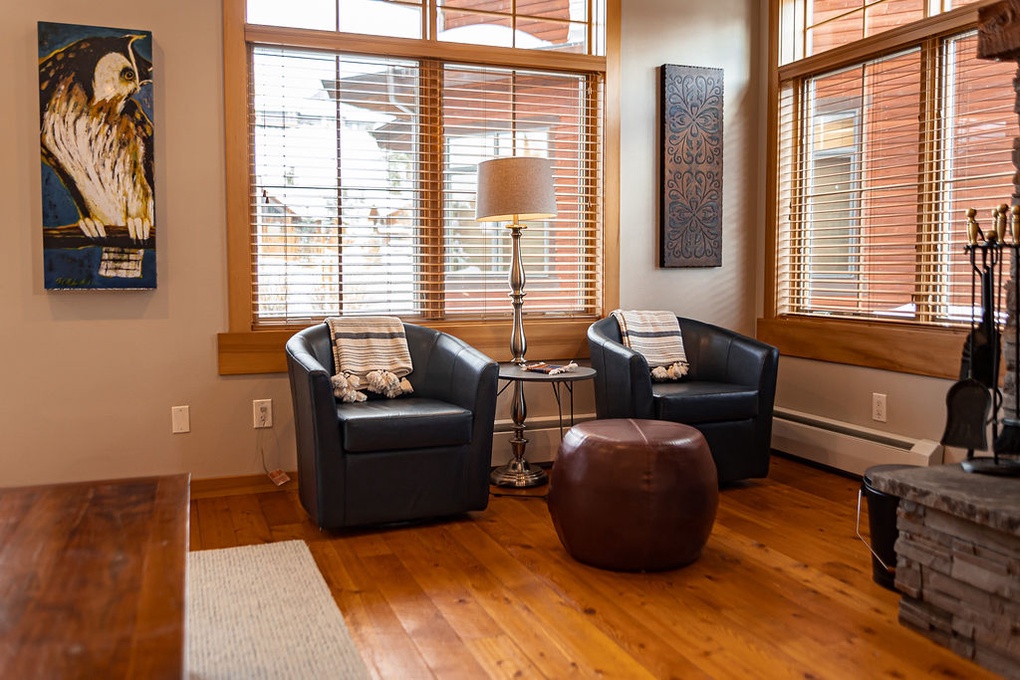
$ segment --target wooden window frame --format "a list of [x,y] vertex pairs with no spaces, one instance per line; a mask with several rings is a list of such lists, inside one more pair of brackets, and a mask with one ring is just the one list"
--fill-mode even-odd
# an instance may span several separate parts
[[[330,32],[245,25],[246,0],[223,0],[225,158],[228,312],[228,331],[217,335],[218,374],[229,375],[286,372],[283,344],[299,327],[289,326],[268,330],[254,330],[250,243],[250,188],[248,101],[249,81],[248,42],[297,45],[314,48],[336,47],[337,34]],[[619,73],[621,0],[606,0],[606,58],[567,53],[554,55],[562,68],[603,70],[606,76],[603,133],[604,152],[603,245],[597,256],[603,283],[596,314],[559,319],[525,319],[529,354],[548,359],[582,358],[588,355],[586,332],[589,325],[619,304]],[[408,40],[343,34],[343,50],[354,52],[361,50],[393,56],[441,56],[474,63],[481,57],[488,63],[540,68],[548,65],[548,55],[530,55],[525,51],[443,43],[434,47],[422,42],[412,49]],[[512,318],[496,321],[430,321],[421,323],[455,335],[499,361],[510,359],[509,342]]]
[[905,45],[929,37],[952,34],[977,27],[979,8],[996,3],[988,0],[959,8],[915,23],[784,65],[779,65],[780,3],[770,3],[769,29],[768,136],[767,143],[766,232],[764,316],[757,320],[757,337],[778,347],[782,355],[912,374],[951,379],[959,378],[961,350],[968,332],[966,328],[922,326],[913,323],[875,322],[863,320],[833,320],[778,314],[777,251],[780,179],[778,175],[780,83],[794,77],[834,69],[872,57],[897,51]]

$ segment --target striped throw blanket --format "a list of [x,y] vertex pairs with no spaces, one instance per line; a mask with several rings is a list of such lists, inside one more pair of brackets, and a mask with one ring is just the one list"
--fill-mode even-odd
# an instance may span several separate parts
[[651,368],[651,378],[658,381],[677,380],[688,374],[689,366],[677,317],[672,312],[666,311],[614,310],[611,314],[615,317],[619,325],[623,344],[644,356]]
[[334,362],[338,373],[331,378],[335,396],[345,402],[362,402],[368,397],[362,390],[367,390],[390,398],[414,391],[406,377],[413,369],[402,322],[396,317],[361,317],[354,316],[326,318],[333,344]]

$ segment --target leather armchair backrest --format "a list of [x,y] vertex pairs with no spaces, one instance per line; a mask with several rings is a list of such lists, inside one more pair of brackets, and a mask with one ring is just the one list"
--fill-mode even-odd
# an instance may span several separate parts
[[334,365],[332,343],[327,325],[323,323],[311,326],[300,331],[293,338],[306,351],[332,375],[336,372]]
[[405,323],[404,329],[412,364],[412,373],[407,377],[413,386],[415,396],[429,396],[430,380],[428,374],[428,368],[432,361],[434,348],[440,333],[434,329]]
[[705,380],[737,384],[760,389],[774,389],[778,360],[778,350],[766,344],[724,328],[687,318],[678,318],[686,354],[691,365],[688,380]]
[[609,316],[594,323],[591,327],[594,334],[599,337],[618,343],[622,343],[622,337],[618,323],[613,316]]

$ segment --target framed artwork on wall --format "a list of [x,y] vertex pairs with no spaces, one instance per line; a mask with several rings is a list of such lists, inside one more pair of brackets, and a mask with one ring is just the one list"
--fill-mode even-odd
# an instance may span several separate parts
[[717,267],[722,265],[722,170],[724,77],[722,69],[665,64],[661,68],[661,145],[660,266],[665,268],[684,267]]
[[153,137],[152,36],[150,31],[38,22],[42,223],[44,284],[47,290],[128,289],[154,289],[156,285]]

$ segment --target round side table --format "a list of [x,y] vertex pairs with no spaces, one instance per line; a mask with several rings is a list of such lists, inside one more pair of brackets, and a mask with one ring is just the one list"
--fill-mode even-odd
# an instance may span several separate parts
[[511,408],[511,416],[513,423],[513,436],[510,442],[514,459],[492,471],[490,475],[490,482],[496,486],[523,488],[543,485],[548,482],[548,476],[543,469],[529,464],[525,456],[526,445],[528,441],[524,436],[526,425],[527,410],[523,386],[524,382],[546,383],[551,385],[558,405],[561,436],[563,429],[563,412],[560,388],[564,386],[569,395],[570,405],[570,424],[573,425],[573,382],[593,379],[596,373],[594,368],[579,366],[570,371],[556,374],[550,374],[522,369],[519,365],[509,362],[499,363],[499,378],[508,382],[500,390],[501,394],[508,386],[513,385]]

